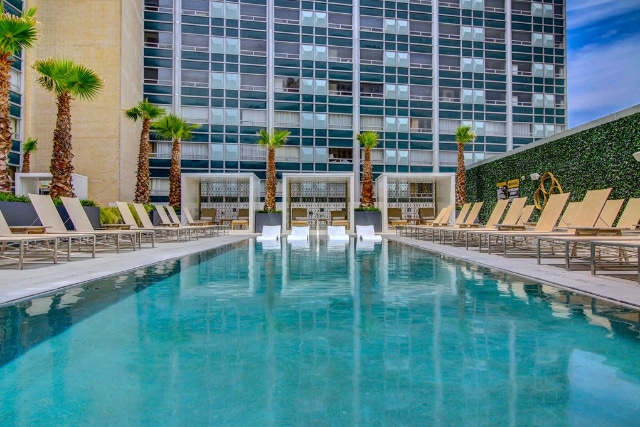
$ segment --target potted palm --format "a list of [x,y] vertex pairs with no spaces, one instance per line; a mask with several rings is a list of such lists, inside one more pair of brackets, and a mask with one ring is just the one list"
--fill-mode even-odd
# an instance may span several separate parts
[[471,125],[465,125],[463,126],[459,126],[456,130],[455,137],[457,144],[457,167],[456,174],[455,197],[456,210],[460,209],[465,202],[466,196],[466,174],[464,154],[464,148],[466,144],[475,140],[476,136],[475,132],[472,131]]
[[170,184],[169,199],[168,204],[171,206],[179,206],[181,203],[181,140],[191,140],[193,130],[197,129],[199,125],[191,125],[181,118],[173,114],[169,114],[153,122],[151,126],[156,134],[162,138],[169,139],[172,141],[172,151],[169,178]]
[[95,98],[103,88],[104,84],[100,76],[91,69],[67,59],[48,58],[43,60],[36,60],[33,65],[34,70],[39,74],[38,83],[47,90],[55,95],[57,106],[56,124],[53,137],[53,151],[50,169],[52,176],[50,190],[51,198],[63,197],[75,197],[71,181],[74,168],[71,162],[73,158],[71,124],[71,99],[90,100]]
[[21,173],[30,173],[30,161],[31,153],[37,151],[37,145],[38,141],[37,138],[33,138],[29,137],[25,142],[22,147],[23,151],[23,160],[21,169]]
[[382,216],[379,208],[375,206],[373,194],[373,179],[371,159],[371,149],[376,147],[379,142],[379,134],[373,131],[366,131],[355,136],[359,142],[364,148],[362,183],[360,206],[354,210],[354,225],[374,225],[374,229],[378,232],[382,231]]
[[255,228],[256,232],[261,232],[264,225],[282,225],[282,212],[276,210],[276,193],[277,179],[275,155],[275,149],[285,144],[290,133],[290,131],[283,129],[276,129],[270,133],[265,129],[261,129],[258,133],[258,138],[256,142],[260,145],[267,147],[267,163],[266,178],[265,201],[263,210],[256,213],[255,218]]
[[138,120],[142,120],[142,128],[140,137],[135,193],[134,202],[144,204],[149,203],[150,193],[149,151],[149,138],[152,121],[157,120],[165,114],[165,110],[149,102],[148,99],[144,99],[135,106],[125,111],[125,116],[134,122]]

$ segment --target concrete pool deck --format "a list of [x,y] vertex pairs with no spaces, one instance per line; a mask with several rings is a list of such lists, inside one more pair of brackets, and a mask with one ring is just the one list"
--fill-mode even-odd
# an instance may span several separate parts
[[[228,234],[222,236],[185,242],[167,242],[157,243],[155,248],[146,248],[135,251],[124,251],[120,253],[98,252],[95,258],[86,257],[74,259],[70,262],[61,262],[57,265],[49,263],[29,264],[22,271],[12,267],[0,267],[0,305],[35,295],[49,292],[136,268],[210,249],[239,242],[255,235],[239,234]],[[418,247],[449,257],[491,268],[579,293],[640,309],[640,285],[635,281],[636,273],[632,271],[627,279],[605,275],[591,275],[588,269],[567,271],[561,265],[561,261],[555,260],[556,264],[548,264],[538,265],[534,257],[505,258],[499,255],[491,255],[472,250],[433,243],[390,234],[386,234],[387,239]]]

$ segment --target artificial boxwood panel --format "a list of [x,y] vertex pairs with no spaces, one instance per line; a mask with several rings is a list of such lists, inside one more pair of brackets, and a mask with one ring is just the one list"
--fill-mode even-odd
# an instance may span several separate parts
[[467,171],[466,193],[467,201],[485,201],[480,215],[482,222],[486,221],[497,201],[496,183],[524,177],[520,184],[520,195],[528,197],[527,204],[533,203],[533,195],[540,181],[533,181],[528,177],[532,173],[552,172],[558,180],[565,192],[571,192],[570,201],[581,201],[586,192],[591,189],[612,188],[610,199],[627,199],[631,197],[640,197],[640,163],[633,158],[632,154],[640,149],[640,113],[636,113],[553,141],[485,164],[469,167]]

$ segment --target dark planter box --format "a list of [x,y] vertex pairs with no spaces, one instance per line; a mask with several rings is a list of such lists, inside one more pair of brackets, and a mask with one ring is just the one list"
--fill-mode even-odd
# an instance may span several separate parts
[[376,232],[382,232],[382,211],[359,211],[355,210],[354,213],[354,225],[373,225]]
[[255,213],[255,233],[262,233],[263,225],[273,226],[278,225],[282,226],[282,213]]
[[[5,218],[9,226],[27,226],[42,225],[31,203],[15,202],[0,202],[0,210]],[[100,211],[99,207],[84,207],[85,212],[94,228],[100,228]],[[63,206],[57,206],[57,209],[65,225],[68,230],[73,230],[74,228],[66,211]]]
[[[101,227],[100,220],[100,207],[83,206],[84,210],[92,225],[95,230]],[[68,230],[74,230],[75,228],[64,206],[56,206],[59,214],[67,229]]]
[[0,210],[9,226],[31,226],[42,225],[39,220],[34,208],[31,203],[17,202],[5,202],[3,200],[0,204]]
[[154,209],[154,210],[150,212],[150,217],[154,226],[158,226],[162,225],[162,222],[158,213],[157,214],[157,210]]

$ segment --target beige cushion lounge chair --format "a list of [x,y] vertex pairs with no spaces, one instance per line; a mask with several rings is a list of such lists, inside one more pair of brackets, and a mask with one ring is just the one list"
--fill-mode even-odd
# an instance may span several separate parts
[[[52,234],[17,234],[12,232],[0,210],[0,259],[18,263],[18,269],[22,269],[26,261],[25,258],[29,258],[34,257],[38,259],[47,258],[51,258],[54,264],[57,262],[58,251],[60,240],[68,237]],[[67,260],[70,256],[69,244],[67,247]]]
[[130,244],[132,250],[136,250],[136,245],[140,246],[140,232],[136,230],[96,230],[91,223],[78,198],[61,197],[61,200],[73,224],[76,231],[95,234],[100,248],[105,249],[113,248],[119,253],[122,243]]
[[408,221],[405,219],[403,219],[402,212],[402,208],[387,208],[387,217],[389,226],[394,227],[402,225],[407,225]]
[[292,208],[291,215],[291,219],[290,221],[291,227],[298,226],[303,226],[301,227],[307,226],[308,217],[308,213],[306,208]]
[[[564,237],[574,235],[583,234],[585,229],[592,230],[597,221],[611,191],[611,187],[606,189],[591,190],[586,193],[582,201],[579,209],[567,229],[558,229],[541,233],[531,232],[520,232],[515,234],[503,235],[503,253],[506,257],[508,247],[517,250],[523,249],[527,251],[527,243],[531,238],[538,239],[538,253],[540,246],[540,241],[551,239],[554,237]],[[517,237],[519,245],[507,245],[507,239],[513,239]],[[546,206],[543,215],[547,211]]]
[[[131,229],[140,230],[144,231],[148,233],[153,233],[154,238],[157,237],[162,237],[166,238],[174,236],[178,241],[181,235],[188,238],[190,230],[183,230],[178,227],[154,227],[143,205],[139,204],[133,204],[134,208],[140,220],[142,226],[139,226],[134,217],[127,203],[118,201],[117,200],[116,204],[125,224],[130,226]],[[137,209],[135,205],[138,205]]]

